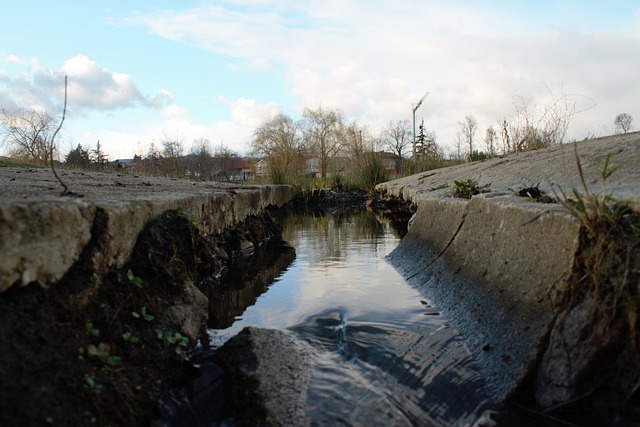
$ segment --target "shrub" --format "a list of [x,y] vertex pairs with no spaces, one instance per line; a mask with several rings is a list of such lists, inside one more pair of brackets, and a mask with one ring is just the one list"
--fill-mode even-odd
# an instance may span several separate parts
[[367,191],[373,191],[376,185],[389,180],[389,173],[386,169],[379,155],[375,153],[367,153],[359,170],[359,178],[358,180],[361,188]]

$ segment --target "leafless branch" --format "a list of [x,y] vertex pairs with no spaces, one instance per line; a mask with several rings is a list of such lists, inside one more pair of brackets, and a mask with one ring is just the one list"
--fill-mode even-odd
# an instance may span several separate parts
[[67,77],[65,74],[65,84],[64,103],[63,112],[60,123],[54,133],[51,139],[50,144],[50,150],[51,154],[50,156],[51,168],[56,178],[64,188],[62,195],[65,195],[69,193],[67,185],[64,183],[57,173],[55,169],[54,164],[53,153],[55,145],[55,139],[62,127],[65,119],[66,114],[67,100]]

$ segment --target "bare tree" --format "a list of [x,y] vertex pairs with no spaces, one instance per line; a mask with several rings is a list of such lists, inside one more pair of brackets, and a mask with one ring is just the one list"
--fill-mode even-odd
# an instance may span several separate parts
[[363,154],[367,149],[365,142],[365,138],[363,135],[363,129],[354,121],[344,127],[344,133],[343,137],[344,143],[344,148],[355,165],[360,164],[363,158]]
[[[547,90],[551,98],[551,102],[545,105],[541,114],[535,125],[537,132],[537,139],[533,147],[526,147],[532,149],[544,148],[563,143],[567,133],[569,125],[576,113],[576,103],[573,98],[563,93],[557,96],[547,86]],[[593,108],[594,104],[584,110]]]
[[147,151],[147,158],[157,159],[161,159],[162,155],[156,146],[155,142],[153,141],[152,141],[149,146],[148,150]]
[[[401,164],[405,148],[408,147],[412,142],[412,136],[411,123],[407,120],[403,120],[401,121],[390,121],[386,127],[383,130],[381,134],[381,139],[392,151],[395,154],[400,158],[400,162]],[[421,129],[424,129],[424,120],[421,125]],[[397,169],[401,169],[403,165],[399,164]]]
[[626,113],[621,113],[616,116],[614,121],[615,129],[615,134],[625,134],[632,130],[632,126],[633,118],[630,114]]
[[226,181],[230,180],[234,167],[234,165],[239,158],[238,154],[223,144],[221,144],[214,149],[213,159],[213,166],[216,176],[221,180]]
[[336,110],[329,110],[319,107],[314,110],[307,108],[304,112],[304,133],[305,139],[316,155],[319,159],[321,174],[321,178],[326,179],[330,161],[342,150],[344,143],[342,136],[344,135],[343,130],[344,122],[342,113]]
[[501,137],[503,141],[504,152],[516,152],[544,148],[563,143],[566,137],[569,125],[575,114],[593,108],[595,103],[579,111],[576,111],[576,103],[573,97],[563,94],[557,96],[547,87],[551,100],[544,107],[536,109],[528,108],[531,100],[518,96],[514,96],[515,115],[511,120],[503,119],[500,124]]
[[8,147],[10,155],[21,159],[34,162],[38,164],[47,164],[52,156],[55,149],[53,145],[56,131],[56,118],[48,112],[43,110],[25,110],[14,112],[3,109],[0,112],[0,124],[2,128],[3,140],[3,144]]
[[458,122],[461,128],[461,134],[464,139],[464,143],[468,144],[469,150],[468,154],[471,156],[473,155],[473,143],[475,139],[475,135],[478,127],[477,121],[475,117],[471,115],[466,115],[464,121]]
[[464,159],[463,152],[463,137],[460,131],[457,131],[454,140],[455,155],[457,161],[461,161]]
[[178,135],[170,137],[165,134],[164,139],[162,142],[163,150],[162,152],[164,160],[164,168],[167,174],[174,177],[180,178],[184,177],[185,170],[184,165],[184,147],[183,138]]
[[500,130],[500,136],[502,143],[502,150],[503,154],[506,154],[512,152],[512,143],[509,128],[509,123],[505,118],[499,122]]
[[486,130],[484,142],[487,154],[493,157],[496,153],[498,140],[498,135],[496,130],[490,125]]
[[271,174],[279,175],[283,178],[292,175],[296,175],[304,169],[305,165],[305,160],[304,156],[305,148],[299,125],[286,115],[281,113],[259,126],[254,132],[253,139],[251,143],[253,153],[265,159],[268,163],[271,170]]
[[213,153],[209,141],[204,138],[200,138],[193,141],[191,153],[187,167],[191,176],[195,178],[206,180],[211,180],[213,177]]

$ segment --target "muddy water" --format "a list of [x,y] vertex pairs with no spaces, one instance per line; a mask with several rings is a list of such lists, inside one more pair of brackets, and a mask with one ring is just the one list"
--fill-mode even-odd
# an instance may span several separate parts
[[[307,425],[395,425],[469,425],[477,421],[491,404],[485,392],[485,384],[463,340],[447,319],[419,295],[385,260],[385,256],[394,249],[400,239],[388,223],[372,213],[362,212],[348,215],[300,216],[289,217],[284,223],[284,239],[296,250],[277,253],[267,250],[271,265],[252,279],[248,277],[246,265],[229,274],[228,293],[219,297],[236,311],[217,314],[222,321],[210,328],[209,334],[215,348],[248,325],[272,328],[287,328],[294,331],[320,351],[308,391]],[[242,309],[242,302],[250,306]]]

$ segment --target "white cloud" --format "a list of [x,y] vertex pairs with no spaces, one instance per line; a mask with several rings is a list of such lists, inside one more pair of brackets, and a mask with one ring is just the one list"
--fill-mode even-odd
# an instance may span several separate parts
[[258,104],[255,100],[242,97],[235,100],[228,100],[221,96],[219,101],[229,108],[233,122],[237,125],[253,129],[261,124],[266,120],[276,115],[281,111],[279,106],[274,102],[270,102],[266,104]]
[[[253,61],[260,64],[278,64],[284,69],[290,94],[298,100],[297,110],[319,104],[341,109],[349,116],[375,123],[411,118],[411,105],[426,91],[432,92],[419,113],[438,134],[442,143],[451,143],[460,121],[467,114],[476,115],[482,129],[513,112],[513,96],[520,95],[542,105],[549,101],[547,86],[553,88],[555,95],[573,92],[598,102],[588,121],[575,120],[575,137],[596,131],[589,124],[610,122],[618,111],[626,111],[640,117],[640,112],[632,101],[640,96],[640,88],[634,84],[640,63],[640,41],[637,36],[615,32],[579,32],[569,17],[554,16],[543,22],[519,14],[512,8],[485,7],[478,3],[429,1],[418,4],[412,1],[317,0],[306,2],[237,1],[130,17],[126,23],[146,27],[153,34],[233,58],[231,68]],[[243,113],[246,105],[240,102],[231,109],[234,120],[246,124],[255,122]]]
[[83,55],[79,55],[64,62],[58,74],[68,75],[69,83],[69,96],[74,100],[74,104],[87,108],[93,108],[99,110],[111,110],[129,107],[146,102],[129,75],[122,73],[113,73],[102,67],[96,62]]
[[26,61],[19,57],[15,55],[11,54],[4,54],[0,53],[0,62],[6,62],[18,65],[22,65],[26,63]]
[[186,109],[179,106],[175,104],[170,104],[163,108],[161,113],[164,118],[170,120],[186,120],[188,117],[188,112]]
[[173,96],[172,92],[166,89],[160,89],[155,95],[149,98],[149,101],[152,106],[157,109],[161,109],[166,107],[173,101]]
[[65,61],[59,70],[55,71],[41,66],[36,59],[25,61],[20,60],[19,64],[28,66],[28,70],[13,78],[4,78],[0,83],[4,85],[9,93],[5,99],[0,99],[3,105],[11,105],[23,108],[44,108],[50,110],[60,109],[64,98],[64,76],[68,76],[68,99],[74,101],[68,106],[71,114],[81,115],[90,110],[109,111],[137,106],[155,106],[160,107],[171,100],[170,91],[161,91],[149,99],[142,96],[132,79],[128,74],[110,71],[84,55],[78,55]]

